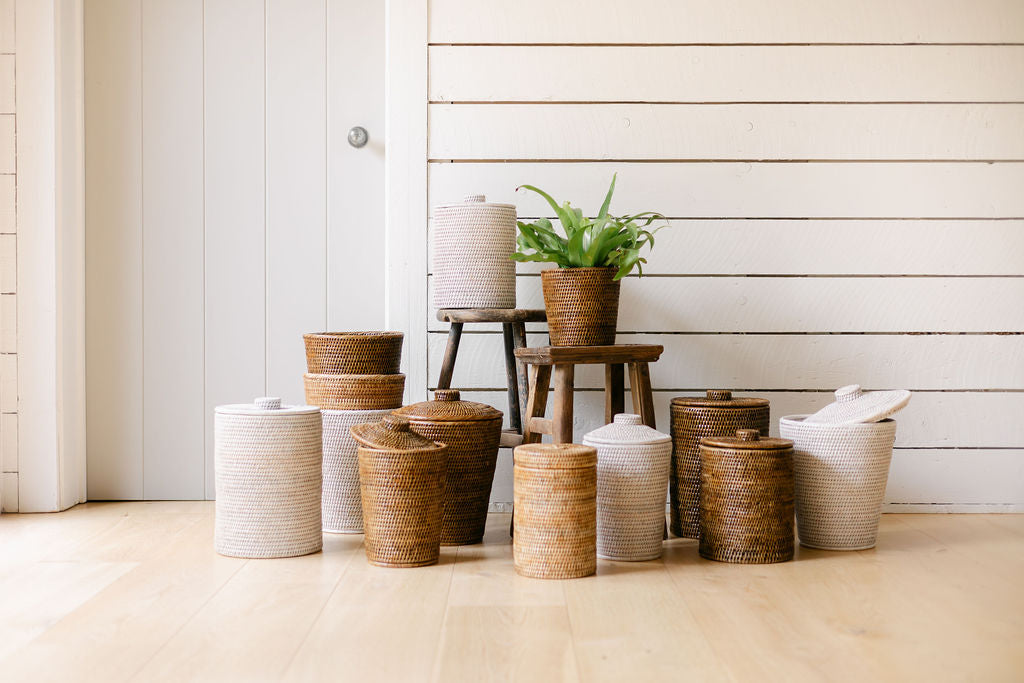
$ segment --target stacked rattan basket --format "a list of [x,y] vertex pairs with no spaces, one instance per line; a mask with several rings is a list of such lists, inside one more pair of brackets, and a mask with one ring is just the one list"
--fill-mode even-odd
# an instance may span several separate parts
[[402,404],[405,376],[399,373],[403,335],[397,332],[343,332],[305,334],[304,338],[308,372],[304,376],[306,403],[321,408],[323,423],[323,483],[322,506],[323,530],[332,533],[362,533],[364,529],[356,444],[349,430],[355,425],[377,421]]

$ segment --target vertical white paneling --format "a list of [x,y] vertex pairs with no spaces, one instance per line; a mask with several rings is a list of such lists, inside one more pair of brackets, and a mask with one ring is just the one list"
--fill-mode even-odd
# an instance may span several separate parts
[[15,156],[15,116],[12,114],[0,114],[0,173],[9,174],[14,174],[16,169]]
[[15,50],[15,0],[0,0],[0,54],[12,54]]
[[[327,0],[327,189],[328,268],[327,275],[327,326],[331,329],[381,329],[384,322],[384,119],[384,44],[378,31],[364,29],[383,26],[384,4],[379,0]],[[363,148],[354,148],[347,141],[348,129],[360,125],[369,131],[369,141]]]
[[265,93],[265,47],[264,0],[205,0],[205,222],[206,226],[205,289],[205,423],[205,496],[214,497],[213,460],[213,416],[216,405],[248,401],[266,392],[265,285]]
[[19,508],[18,473],[1,473],[0,478],[0,500],[2,500],[2,512],[18,512]]
[[18,379],[17,356],[13,354],[0,354],[0,413],[16,413],[18,408]]
[[88,197],[86,204],[86,283],[87,407],[88,495],[89,499],[141,499],[143,495],[143,318],[142,233],[141,0],[87,0],[85,8],[86,182]]
[[326,328],[327,255],[326,250],[326,83],[325,0],[267,0],[266,77],[267,322],[267,393],[281,397],[288,403],[303,402],[302,376],[305,366],[302,333]]
[[147,499],[205,497],[203,370],[204,326],[203,277],[204,263],[203,224],[203,0],[144,0],[142,12],[143,247],[144,315],[144,494]]
[[0,297],[0,353],[9,354],[17,354],[17,295],[13,294],[2,294]]
[[4,413],[0,415],[0,471],[5,472],[18,472],[18,414]]
[[12,234],[16,232],[15,223],[15,203],[16,189],[15,176],[11,175],[0,175],[0,234]]
[[0,114],[11,114],[15,113],[15,55],[0,55]]
[[17,240],[16,235],[8,234],[0,235],[0,294],[11,294],[16,293],[17,267],[16,261],[17,255]]

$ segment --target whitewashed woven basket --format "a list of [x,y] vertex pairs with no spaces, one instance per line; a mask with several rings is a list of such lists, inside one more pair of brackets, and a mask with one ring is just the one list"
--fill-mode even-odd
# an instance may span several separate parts
[[881,513],[896,433],[896,421],[889,419],[876,422],[837,425],[805,422],[806,414],[780,418],[780,436],[794,441],[794,461],[796,512],[799,540],[806,547],[834,550],[856,550],[874,547]]
[[583,444],[596,448],[598,457],[597,496],[597,553],[599,558],[626,561],[641,561],[655,559],[662,555],[667,491],[672,450],[671,437],[642,424],[640,415],[620,414],[614,417],[613,423],[597,429],[584,436]]
[[384,416],[390,414],[391,410],[326,410],[322,411],[323,431],[323,480],[322,509],[323,531],[331,533],[358,534],[364,531],[357,449],[358,445],[351,435],[350,430],[353,425],[379,422]]
[[436,308],[516,308],[515,279],[515,262],[509,258],[515,250],[516,210],[513,204],[486,204],[484,195],[470,195],[462,203],[436,206],[433,213],[432,246],[433,302]]
[[281,406],[280,398],[260,398],[253,404],[219,406],[215,412],[215,471],[216,493],[215,549],[219,554],[248,558],[268,558],[298,556],[320,551],[322,547],[321,514],[321,417],[319,408],[311,406]]

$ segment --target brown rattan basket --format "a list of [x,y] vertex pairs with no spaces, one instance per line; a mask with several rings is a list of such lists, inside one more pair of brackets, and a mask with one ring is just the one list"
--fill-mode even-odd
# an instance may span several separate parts
[[330,375],[305,373],[304,378],[306,403],[323,409],[336,410],[376,410],[393,409],[401,406],[404,392],[405,376],[401,374],[381,375]]
[[702,472],[701,479],[699,554],[704,558],[724,562],[750,564],[784,562],[792,559],[794,552],[794,497],[793,442],[785,439],[762,439],[757,429],[745,429],[736,431],[736,437],[706,438],[701,445]]
[[439,557],[442,506],[448,446],[432,441],[410,430],[409,420],[401,416],[387,415],[380,422],[352,426],[351,432],[358,445],[359,474],[365,538],[364,542],[367,559],[371,564],[388,567],[414,567],[435,564]]
[[503,413],[488,405],[460,400],[460,392],[456,390],[437,390],[435,400],[419,403],[401,408],[394,413],[407,417],[416,432],[434,441],[445,443],[449,450],[441,538],[441,545],[460,545],[480,543],[483,536],[501,434]]
[[402,332],[378,331],[365,331],[361,332],[333,332],[311,333],[304,335],[305,348],[308,373],[315,374],[388,375],[399,373],[403,339]]
[[711,437],[732,436],[740,429],[758,429],[762,436],[768,436],[770,423],[769,403],[766,399],[750,398],[733,398],[730,391],[708,390],[704,398],[678,397],[671,400],[671,430],[673,449],[670,479],[670,529],[675,536],[686,538],[698,538],[700,531],[700,509],[699,505],[701,478],[700,443],[703,438]]
[[613,280],[616,270],[608,267],[592,267],[588,268],[558,268],[541,271],[542,283],[550,340],[552,346],[594,346],[615,344],[615,339],[619,302],[620,282]]
[[573,444],[525,444],[514,450],[514,564],[517,574],[533,578],[564,579],[588,576],[596,572],[596,511],[597,453],[594,447]]

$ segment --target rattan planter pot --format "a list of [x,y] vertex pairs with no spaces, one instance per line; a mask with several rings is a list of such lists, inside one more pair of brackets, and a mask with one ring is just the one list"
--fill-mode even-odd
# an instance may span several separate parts
[[556,268],[542,271],[541,276],[550,341],[553,346],[581,346],[610,345],[615,343],[616,330],[619,302],[620,282],[613,279],[617,269],[609,267],[587,268]]
[[594,447],[572,444],[525,444],[514,450],[514,565],[517,573],[526,577],[549,579],[565,579],[589,576],[596,572],[596,510],[597,454]]
[[515,250],[516,230],[516,207],[510,204],[486,203],[484,195],[470,195],[461,203],[434,207],[432,229],[432,251],[433,301],[436,308],[516,308],[515,278],[515,264],[510,257]]
[[323,462],[322,519],[324,532],[349,534],[364,533],[357,449],[357,444],[350,432],[350,428],[358,424],[377,422],[390,413],[390,410],[322,410],[323,432]]
[[441,520],[448,446],[432,441],[409,430],[409,420],[401,416],[387,415],[380,422],[353,426],[350,431],[357,442],[366,556],[371,564],[388,567],[414,567],[435,564],[439,557]]
[[783,417],[780,421],[780,431],[783,437],[794,441],[794,469],[796,485],[796,512],[800,544],[808,547],[835,550],[855,550],[875,547],[896,432],[896,421],[889,419],[873,423],[837,425],[805,422],[805,415]]
[[758,430],[738,430],[734,438],[725,437],[705,438],[701,445],[702,479],[699,553],[703,558],[725,562],[750,564],[790,561],[794,554],[794,505],[793,442],[785,439],[761,439]]
[[708,390],[704,398],[676,397],[671,402],[671,431],[673,443],[673,453],[670,480],[670,529],[675,536],[687,538],[698,538],[700,533],[700,486],[701,478],[700,441],[708,437],[734,436],[738,429],[757,429],[763,437],[768,435],[770,424],[769,401],[756,398],[733,398],[730,391]]
[[381,375],[330,375],[305,373],[304,379],[306,403],[328,410],[378,410],[393,409],[401,406],[404,392],[405,376],[401,374]]
[[321,418],[319,409],[312,406],[281,406],[280,398],[260,398],[253,404],[218,406],[215,412],[215,475],[216,499],[215,550],[222,555],[247,558],[269,558],[299,556],[319,551],[322,547],[321,518]]
[[597,448],[597,557],[605,559],[628,561],[642,561],[661,557],[665,515],[665,502],[672,448],[670,437],[642,424],[640,416],[632,414],[617,414],[612,422],[585,435],[582,443]]
[[434,400],[403,407],[394,413],[409,418],[412,430],[432,440],[448,445],[448,457],[441,537],[441,545],[460,545],[480,543],[483,537],[501,434],[503,413],[488,405],[460,400],[460,392],[456,390],[437,390]]
[[305,334],[304,339],[308,373],[315,374],[378,375],[391,375],[399,373],[403,339],[403,334],[399,332],[371,332],[329,332]]

